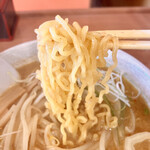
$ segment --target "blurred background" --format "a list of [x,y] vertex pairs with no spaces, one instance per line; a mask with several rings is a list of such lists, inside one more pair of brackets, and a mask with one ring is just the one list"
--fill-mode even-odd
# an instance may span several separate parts
[[150,6],[150,0],[13,0],[14,7],[16,11],[26,11],[47,10],[52,9],[50,10],[61,9],[84,9],[92,7],[104,7],[129,6]]
[[[91,31],[104,30],[150,30],[150,0],[0,0],[0,52],[5,50],[18,44],[37,39],[33,29],[38,28],[40,24],[48,20],[54,19],[55,15],[59,14],[64,18],[69,18],[70,24],[74,21],[78,21],[82,27],[84,25],[89,25]],[[149,62],[150,55],[149,51],[125,50],[127,52],[135,57],[145,64],[150,69],[150,60]]]
[[[115,22],[117,21],[113,21],[113,18],[117,17],[117,15],[121,13],[123,11],[121,10],[124,6],[124,8],[128,8],[128,12],[130,8],[139,7],[148,8],[150,5],[150,0],[0,0],[0,41],[8,41],[13,39],[14,38],[14,34],[17,27],[17,23],[18,19],[23,17],[22,14],[27,15],[28,15],[28,18],[33,17],[37,23],[38,19],[35,19],[36,15],[40,14],[40,15],[44,12],[48,12],[44,14],[50,15],[59,14],[63,15],[61,14],[65,13],[66,14],[72,18],[71,14],[73,15],[81,13],[81,14],[85,13],[85,14],[89,15],[93,12],[95,12],[95,15],[98,14],[99,10],[101,11],[101,9],[105,9],[105,15],[103,15],[103,18],[107,21],[111,19],[111,21]],[[109,19],[105,17],[110,7],[111,8],[115,8],[117,9],[113,9],[113,14],[119,8],[121,7],[120,11],[118,11],[112,19],[111,14],[109,10],[110,15],[109,15]],[[87,20],[83,22],[81,18],[81,25],[82,23],[87,23],[95,30],[98,23],[94,22],[96,23],[92,25],[90,25],[92,20],[88,19]],[[100,26],[99,29],[107,29],[105,28],[111,29],[110,25],[113,23],[109,22],[108,21],[108,25],[105,21],[105,25]],[[127,27],[125,23],[124,26],[128,30],[130,26]],[[112,25],[112,29],[116,28],[115,24],[113,27]],[[127,20],[131,19],[129,15]],[[121,25],[121,21],[119,26],[121,30]],[[121,15],[119,19],[122,19]],[[144,10],[145,9],[141,10],[143,12]],[[35,27],[34,24],[33,27]],[[33,15],[34,12],[34,17]],[[117,27],[119,30],[118,26]]]

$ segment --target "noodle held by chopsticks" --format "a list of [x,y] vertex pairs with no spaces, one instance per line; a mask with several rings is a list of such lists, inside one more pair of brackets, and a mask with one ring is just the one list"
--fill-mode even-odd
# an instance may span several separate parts
[[[107,83],[113,70],[117,66],[117,61],[118,39],[110,35],[102,36],[98,33],[88,32],[88,27],[84,26],[82,29],[77,22],[74,22],[73,25],[68,24],[68,19],[63,20],[60,16],[56,16],[55,20],[45,22],[36,30],[38,43],[38,55],[40,62],[40,70],[37,71],[37,77],[41,82],[44,94],[47,100],[46,106],[52,113],[57,119],[60,123],[60,129],[62,136],[62,145],[73,145],[72,141],[68,140],[68,135],[71,133],[72,139],[76,139],[78,144],[80,144],[86,140],[88,132],[91,128],[99,123],[99,116],[105,120],[106,122],[104,126],[106,128],[115,128],[118,124],[117,117],[111,116],[109,105],[107,108],[107,104],[103,105],[103,108],[99,110],[98,116],[95,112],[95,107],[97,106],[100,108],[103,101],[103,95],[109,93],[109,87]],[[113,44],[112,53],[112,57],[114,64],[108,68],[105,75],[97,71],[97,68],[102,68],[106,67],[106,62],[105,57],[109,56],[108,55],[108,46],[110,43]],[[100,90],[99,97],[96,97],[95,91],[95,87],[96,82],[101,83],[105,87],[104,90]],[[86,87],[87,89],[87,93],[84,100],[82,99],[83,93]],[[75,138],[79,136],[78,140]],[[84,110],[84,114],[82,113]]]

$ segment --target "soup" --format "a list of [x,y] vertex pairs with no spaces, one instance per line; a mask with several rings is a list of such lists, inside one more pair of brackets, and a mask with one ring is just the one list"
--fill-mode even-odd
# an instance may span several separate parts
[[[112,129],[107,131],[111,133],[110,134],[106,144],[106,149],[116,150],[117,149],[124,149],[124,141],[127,136],[141,132],[150,132],[150,125],[149,127],[150,121],[150,115],[149,110],[144,100],[140,94],[138,97],[134,99],[130,98],[130,101],[131,107],[126,106],[125,108],[123,105],[122,116],[119,126],[121,127],[122,137],[118,135],[117,136],[118,139],[117,148],[115,143],[114,142],[114,137],[113,132],[117,132],[117,135],[119,131],[113,131],[119,129]],[[30,93],[29,90],[32,90],[31,85],[27,87],[26,83],[21,82],[23,83],[18,83],[15,86],[11,87],[11,90],[8,89],[0,98],[0,106],[4,105],[5,109],[1,114],[0,124],[1,128],[1,135],[6,135],[2,137],[1,138],[1,148],[3,149],[4,144],[7,136],[11,135],[12,136],[11,141],[11,149],[15,149],[14,150],[18,148],[19,142],[21,145],[22,132],[20,116],[19,111],[17,116],[16,117],[16,121],[14,124],[14,129],[9,134],[6,130],[8,124],[10,119],[11,119],[11,115],[8,115],[9,110],[13,107],[14,103],[17,105],[19,102],[22,95],[27,92]],[[37,124],[33,127],[37,128],[35,140],[33,147],[30,148],[33,149],[47,149],[45,148],[50,149],[52,148],[46,147],[46,143],[44,140],[44,131],[42,133],[42,131],[45,127],[45,126],[49,124],[50,120],[47,113],[44,104],[46,101],[45,97],[41,99],[41,102],[35,103],[35,102],[36,97],[30,106],[30,110],[29,108],[26,110],[30,111],[30,120],[26,119],[28,123],[32,122],[33,116],[36,116],[36,114],[46,116],[44,122],[40,122],[40,117],[38,118],[38,122],[35,118]],[[34,62],[32,63],[27,65],[17,69],[17,70],[20,74],[22,79],[26,79],[28,75],[35,72],[35,70],[39,68],[39,64],[38,62]],[[127,95],[132,96],[138,95],[137,94],[137,90],[133,87],[131,83],[130,83],[124,78],[123,77],[123,81],[126,91]],[[96,137],[96,133],[95,135],[95,139],[90,138],[86,141],[92,143],[92,145],[88,145],[83,149],[98,149],[99,141],[100,137]],[[146,139],[144,142],[136,144],[135,147],[138,150],[144,150],[149,148],[150,144]],[[133,125],[131,119],[131,115],[130,108],[133,112],[135,117],[135,128],[133,132],[131,133],[126,133],[125,128],[126,127],[132,128]],[[16,91],[16,88],[18,91],[18,86],[24,89],[20,96],[20,94],[16,92],[10,92],[12,91]],[[3,98],[4,99],[5,97],[5,102],[7,101],[11,101],[11,98],[13,98],[12,102],[5,107]],[[56,127],[53,132],[57,132],[54,134],[58,134],[60,135],[56,135],[61,137],[61,135],[60,131],[54,131],[58,129]],[[93,133],[101,132],[93,128],[91,131]],[[33,136],[29,135],[32,136],[28,139],[29,141],[27,142],[31,143],[31,137]],[[39,80],[33,87],[34,86],[39,84]],[[32,125],[28,125],[30,129]],[[87,145],[84,142],[83,145]],[[61,144],[60,147],[64,147]],[[76,148],[76,145],[72,146]],[[21,139],[18,139],[18,135],[19,137]],[[40,89],[41,93],[42,89]],[[60,123],[56,121],[58,124]],[[40,95],[40,93],[37,94]],[[14,97],[15,94],[15,99]],[[32,134],[34,133],[29,133]]]

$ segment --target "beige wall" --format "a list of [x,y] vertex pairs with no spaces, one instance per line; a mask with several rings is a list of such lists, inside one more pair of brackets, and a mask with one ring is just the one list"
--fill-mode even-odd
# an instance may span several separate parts
[[144,0],[144,5],[146,6],[150,6],[150,0]]

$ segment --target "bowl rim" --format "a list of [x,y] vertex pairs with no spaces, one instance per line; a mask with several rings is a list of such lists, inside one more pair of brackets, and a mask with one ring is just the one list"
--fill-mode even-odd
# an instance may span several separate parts
[[[21,46],[33,44],[37,44],[37,41],[35,40],[30,40],[32,41],[27,41],[16,45],[9,48],[1,52],[0,53],[0,57],[6,54],[11,52],[11,53],[17,48]],[[129,59],[133,59],[133,61],[137,62],[143,69],[143,70],[149,74],[150,76],[150,69],[146,66],[139,60],[133,56],[124,51],[119,49],[119,53],[125,55],[125,58],[127,55]]]
[[[121,57],[118,57],[118,61],[119,61],[117,69],[118,67],[120,71],[124,69],[125,71],[125,72],[129,73],[129,76],[125,76],[129,78],[129,82],[131,82],[136,88],[136,86],[141,88],[142,95],[146,101],[150,109],[150,86],[147,86],[148,84],[150,85],[150,69],[137,59],[126,52],[121,50],[119,50],[117,54],[117,55]],[[13,56],[20,60],[20,66],[22,66],[33,61],[38,60],[37,55],[37,41],[35,40],[31,40],[33,41],[29,41],[19,44],[7,49],[4,51],[0,53],[0,57],[4,58],[5,60],[16,68],[17,68],[17,65],[15,66],[13,58]],[[28,59],[30,55],[31,57],[32,58],[28,61],[26,61],[27,57]],[[28,50],[32,50],[29,53],[31,53],[32,54],[28,54],[28,51]],[[22,53],[25,54],[22,58]],[[16,55],[19,55],[19,57],[16,57]],[[138,80],[140,81],[135,81],[134,83],[134,80]],[[6,58],[9,56],[10,59]],[[14,53],[19,53],[15,55]],[[32,49],[30,48],[31,46],[32,48]],[[24,62],[24,64],[21,63]],[[109,60],[109,55],[108,58]],[[131,70],[131,74],[130,72]],[[33,57],[34,56],[36,57]]]

